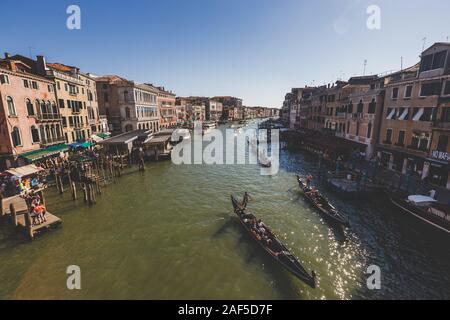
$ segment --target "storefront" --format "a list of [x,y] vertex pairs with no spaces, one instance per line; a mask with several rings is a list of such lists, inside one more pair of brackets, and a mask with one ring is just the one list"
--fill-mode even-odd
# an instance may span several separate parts
[[431,183],[450,189],[450,152],[443,152],[437,151],[431,153],[431,158],[427,159],[429,166],[428,177]]

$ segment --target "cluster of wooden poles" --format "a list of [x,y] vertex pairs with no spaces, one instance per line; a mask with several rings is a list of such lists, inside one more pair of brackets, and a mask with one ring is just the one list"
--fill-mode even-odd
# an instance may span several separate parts
[[78,177],[78,182],[74,181],[72,173],[69,165],[69,169],[62,175],[59,170],[55,170],[55,183],[60,195],[64,193],[66,186],[64,185],[65,175],[68,179],[68,187],[71,193],[73,201],[78,199],[78,190],[82,190],[82,196],[85,203],[92,205],[96,203],[97,199],[102,193],[102,187],[106,186],[109,181],[114,181],[121,176],[125,165],[124,166],[123,156],[108,157],[103,156],[94,161],[92,161],[87,165],[83,164],[85,169]]

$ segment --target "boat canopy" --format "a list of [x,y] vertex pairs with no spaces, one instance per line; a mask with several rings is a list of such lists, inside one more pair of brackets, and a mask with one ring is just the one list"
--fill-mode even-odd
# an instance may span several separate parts
[[411,202],[418,204],[422,203],[437,202],[436,200],[428,196],[418,195],[410,195],[412,196],[408,196],[408,200]]

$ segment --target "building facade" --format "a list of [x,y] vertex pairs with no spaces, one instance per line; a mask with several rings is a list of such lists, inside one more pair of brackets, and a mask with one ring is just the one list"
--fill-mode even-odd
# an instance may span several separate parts
[[[160,128],[171,128],[177,126],[177,116],[176,99],[176,95],[170,91],[166,91],[164,87],[156,87],[157,93],[157,103],[160,116]],[[154,85],[149,85],[152,86]]]
[[208,99],[205,106],[206,118],[206,120],[211,121],[218,121],[222,118],[223,106],[221,102],[212,99]]
[[5,54],[5,59],[0,59],[0,168],[4,169],[14,166],[25,164],[26,160],[20,157],[21,155],[57,144],[65,143],[62,131],[62,123],[55,94],[55,83],[47,78],[35,75],[31,67],[20,60],[16,60]]
[[122,78],[118,76],[103,76],[96,79],[98,98],[100,113],[106,115],[113,134],[117,134],[127,132],[134,130],[149,130],[157,133],[160,129],[160,118],[157,101],[158,90],[151,86],[143,84],[138,84],[133,81]]
[[438,43],[423,52],[418,71],[412,74],[408,74],[392,80],[386,87],[385,110],[382,118],[380,143],[379,148],[379,155],[384,166],[404,174],[412,174],[422,179],[426,179],[437,185],[450,188],[449,162],[446,156],[448,149],[448,119],[447,115],[448,99],[450,92],[450,43]]

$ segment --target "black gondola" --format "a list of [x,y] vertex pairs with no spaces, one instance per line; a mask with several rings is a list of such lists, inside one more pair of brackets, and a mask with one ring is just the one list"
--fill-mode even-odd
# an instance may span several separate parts
[[316,276],[313,270],[310,275],[297,259],[278,238],[265,224],[264,227],[268,239],[270,239],[270,243],[263,239],[252,226],[253,221],[256,221],[256,217],[246,210],[246,206],[248,198],[246,193],[243,203],[239,203],[237,199],[233,196],[230,197],[234,208],[234,211],[238,217],[241,223],[255,241],[273,258],[286,269],[298,278],[313,288],[315,288],[315,280]]
[[301,190],[305,198],[322,214],[326,217],[330,219],[331,221],[336,222],[344,226],[349,227],[349,219],[338,211],[324,196],[320,194],[317,190],[315,191],[306,183],[306,179],[301,177],[302,176],[297,175],[297,179]]

